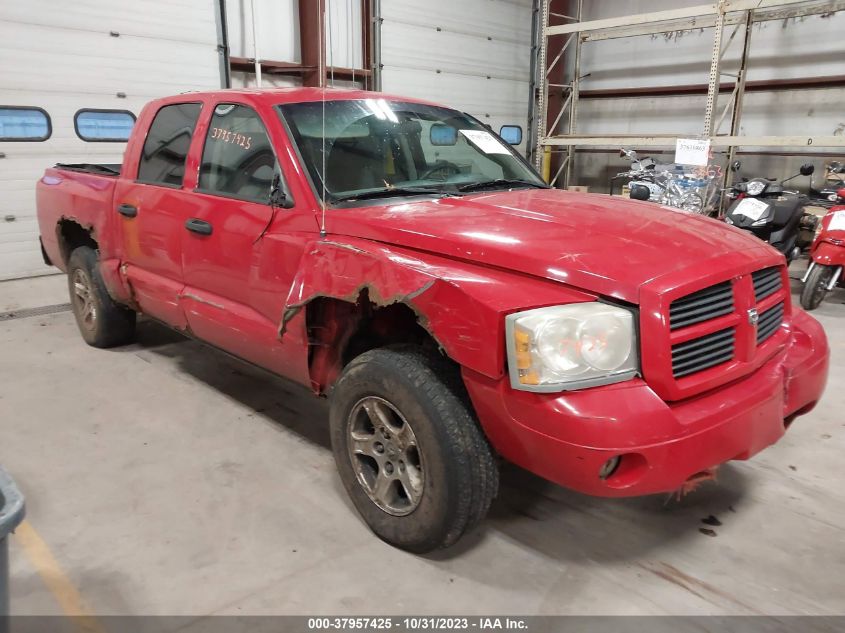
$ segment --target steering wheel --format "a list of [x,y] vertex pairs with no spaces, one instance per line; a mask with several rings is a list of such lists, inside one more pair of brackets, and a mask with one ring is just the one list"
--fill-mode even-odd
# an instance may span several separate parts
[[[456,175],[461,173],[461,168],[457,165],[451,162],[444,160],[437,160],[434,165],[418,176],[420,180],[432,179],[433,180],[445,180],[452,175]],[[441,174],[438,176],[435,174]]]

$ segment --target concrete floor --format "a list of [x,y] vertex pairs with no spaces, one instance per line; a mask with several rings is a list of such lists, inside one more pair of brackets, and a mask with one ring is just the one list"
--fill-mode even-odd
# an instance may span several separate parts
[[[52,554],[53,571],[41,569],[50,555],[26,556],[20,534],[11,540],[12,612],[19,614],[59,614],[63,603],[48,589],[50,574],[64,574],[89,610],[97,614],[364,614],[369,613],[560,614],[845,614],[845,493],[842,464],[845,441],[845,292],[837,291],[816,313],[827,329],[833,350],[832,371],[826,397],[812,414],[799,419],[780,443],[747,462],[724,466],[717,484],[708,484],[679,502],[658,497],[623,500],[596,500],[554,486],[513,467],[504,467],[501,493],[483,527],[453,550],[420,558],[393,549],[373,537],[354,512],[337,477],[329,447],[326,405],[300,388],[257,371],[152,323],[141,325],[138,344],[105,352],[85,346],[68,312],[0,321],[0,462],[13,473],[27,497],[29,523]],[[67,302],[64,277],[0,283],[0,312]],[[711,537],[699,531],[709,514],[721,521]]]

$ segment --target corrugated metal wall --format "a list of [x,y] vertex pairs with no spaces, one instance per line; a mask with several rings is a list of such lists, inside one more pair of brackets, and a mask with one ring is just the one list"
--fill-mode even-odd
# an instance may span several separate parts
[[516,124],[526,128],[529,95],[531,23],[531,0],[431,0],[425,3],[414,0],[382,0],[382,33],[383,89],[388,92],[430,99],[468,112],[498,131],[501,125]]
[[[0,142],[0,230],[0,280],[52,272],[40,257],[33,186],[46,167],[57,162],[121,162],[125,143],[86,143],[76,136],[72,119],[79,108],[125,109],[137,113],[150,98],[191,90],[215,88],[220,85],[214,3],[210,0],[149,0],[134,3],[82,0],[66,3],[55,0],[6,1],[0,4],[0,105],[26,105],[44,108],[52,118],[53,136],[43,143]],[[382,37],[383,89],[394,93],[429,98],[467,111],[497,130],[506,123],[526,126],[530,51],[531,0],[435,0],[425,3],[409,0],[384,0]],[[300,54],[297,0],[254,0],[261,59],[299,62]],[[327,0],[327,39],[332,51],[327,62],[341,68],[362,66],[361,15],[359,0]],[[249,58],[254,57],[251,0],[228,0],[227,9],[231,55]],[[296,85],[296,79],[264,74],[263,86]],[[233,86],[255,85],[252,73],[232,73]]]
[[108,108],[129,110],[137,114],[144,103],[154,97],[189,90],[219,87],[219,78],[215,18],[211,0],[146,0],[132,3],[101,0],[77,0],[67,3],[56,0],[27,0],[23,2],[0,2],[0,105],[38,106],[49,112],[54,133],[44,142],[0,142],[0,203],[0,279],[4,279],[55,272],[43,264],[38,246],[38,232],[35,216],[34,185],[46,166],[59,162],[121,162],[125,143],[85,143],[76,136],[72,119],[79,108]]

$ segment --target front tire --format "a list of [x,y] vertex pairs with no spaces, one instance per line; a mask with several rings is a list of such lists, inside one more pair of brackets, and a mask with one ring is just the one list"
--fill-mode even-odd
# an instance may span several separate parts
[[472,414],[460,378],[445,361],[428,356],[416,348],[400,347],[367,351],[350,362],[337,382],[331,396],[330,422],[333,452],[341,479],[356,509],[374,533],[389,544],[420,555],[453,544],[484,517],[498,488],[498,473],[491,448]]
[[827,287],[831,279],[835,269],[833,267],[816,264],[810,273],[804,286],[801,293],[800,301],[803,308],[808,311],[816,309],[823,301],[828,291]]
[[100,273],[99,259],[96,251],[88,246],[77,247],[72,253],[68,262],[68,284],[72,308],[80,332],[85,342],[94,347],[108,348],[129,343],[134,339],[136,320],[135,312],[115,302],[108,293]]

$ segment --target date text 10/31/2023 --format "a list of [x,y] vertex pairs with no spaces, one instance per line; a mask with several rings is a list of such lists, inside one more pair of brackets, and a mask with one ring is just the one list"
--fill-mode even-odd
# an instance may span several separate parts
[[308,630],[338,630],[342,631],[363,630],[391,630],[401,632],[423,630],[473,630],[482,631],[505,630],[528,630],[528,622],[522,618],[500,617],[451,617],[422,616],[397,618],[387,617],[326,617],[308,618],[307,625]]

